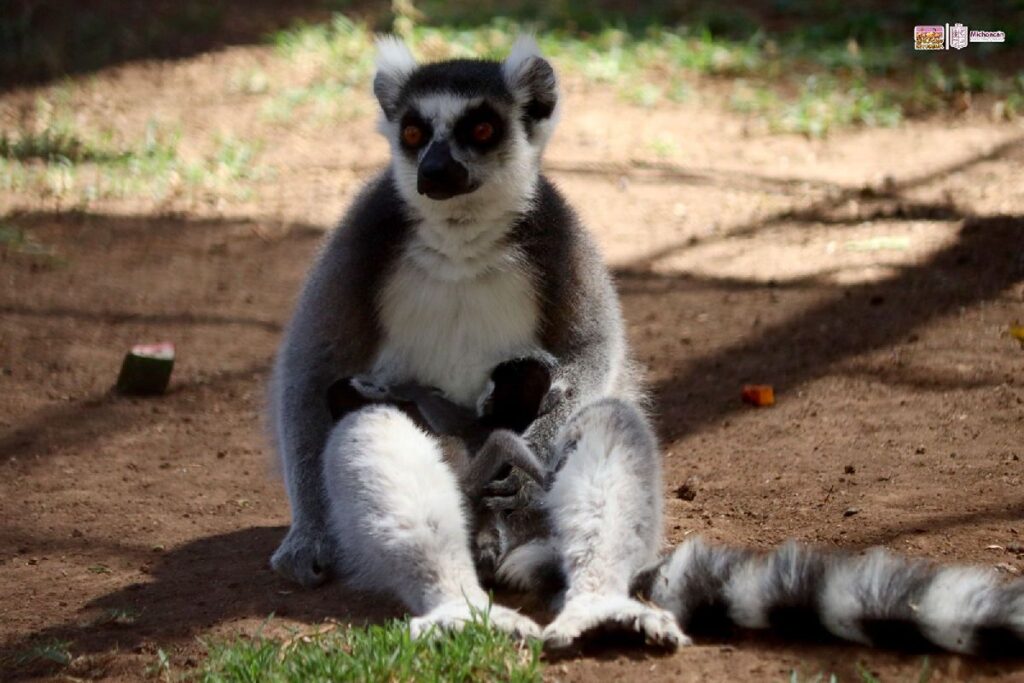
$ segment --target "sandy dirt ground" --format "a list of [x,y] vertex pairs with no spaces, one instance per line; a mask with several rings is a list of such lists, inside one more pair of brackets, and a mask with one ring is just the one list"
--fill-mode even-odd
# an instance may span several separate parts
[[[849,549],[880,545],[915,556],[983,564],[1017,575],[1024,567],[1024,350],[1007,330],[1024,312],[1024,126],[971,115],[833,135],[824,141],[762,133],[705,99],[644,111],[570,78],[563,122],[548,156],[547,170],[594,230],[616,275],[633,345],[648,369],[664,451],[667,544],[694,535],[764,548],[789,538]],[[328,618],[360,624],[402,615],[399,606],[334,585],[312,591],[298,589],[271,573],[266,561],[287,528],[288,509],[261,424],[268,367],[307,266],[323,235],[385,154],[368,97],[364,115],[335,127],[274,126],[262,161],[278,171],[245,200],[98,201],[79,211],[48,198],[0,193],[0,214],[60,257],[0,250],[0,641],[9,655],[52,640],[68,641],[75,660],[60,675],[115,680],[140,679],[162,649],[179,672],[199,666],[206,638],[311,625]],[[550,680],[789,680],[792,671],[861,680],[860,666],[886,680],[913,680],[928,665],[932,679],[1024,680],[1021,665],[882,653],[834,644],[797,646],[746,635],[736,640],[703,642],[667,657],[616,649],[550,663]],[[264,124],[244,96],[224,97],[226,74],[267,58],[260,48],[235,48],[174,63],[138,63],[99,73],[75,90],[77,116],[141,130],[151,116],[175,116],[188,131],[229,128],[242,139]],[[169,394],[157,399],[124,398],[110,393],[125,350],[133,342],[174,341],[179,357]],[[774,384],[779,403],[765,410],[742,406],[739,388],[750,382]],[[651,151],[650,139],[668,133],[679,147],[667,160]],[[3,680],[54,675],[54,668],[8,668]],[[36,94],[15,90],[0,100],[7,113]]]

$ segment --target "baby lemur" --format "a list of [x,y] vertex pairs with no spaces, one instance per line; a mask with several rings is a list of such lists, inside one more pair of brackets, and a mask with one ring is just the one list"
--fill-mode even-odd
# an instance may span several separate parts
[[[874,644],[930,643],[961,652],[1023,648],[1024,583],[1004,584],[983,570],[932,567],[880,553],[843,558],[792,545],[765,555],[689,542],[660,559],[662,488],[660,459],[611,278],[591,238],[559,191],[540,171],[541,157],[561,105],[554,70],[529,38],[518,41],[504,61],[461,59],[419,65],[401,40],[380,40],[373,88],[382,113],[379,129],[392,149],[388,167],[367,183],[319,254],[300,295],[275,363],[271,389],[271,423],[291,506],[292,526],[271,559],[275,570],[309,587],[337,572],[354,586],[389,592],[407,605],[413,634],[460,626],[484,608],[491,626],[519,636],[541,636],[550,647],[567,647],[593,628],[619,628],[638,633],[649,643],[671,648],[689,642],[680,627],[699,629],[713,614],[748,628],[779,628],[796,620],[809,630]],[[484,501],[500,502],[503,533],[493,559],[497,584],[535,592],[555,565],[564,583],[557,616],[543,629],[523,614],[490,602],[477,573],[472,512]],[[552,359],[549,381],[565,392],[545,410],[527,411],[509,431],[480,419],[510,385],[494,377],[495,369],[514,359]],[[441,431],[460,432],[474,462],[452,465]],[[335,391],[334,415],[325,397],[339,378],[357,378],[358,396]],[[485,484],[496,462],[526,452],[506,478]],[[405,396],[418,406],[422,421],[392,403]],[[504,435],[513,436],[487,456],[481,455]],[[367,402],[364,392],[392,399]]]
[[440,390],[411,382],[386,387],[370,377],[342,378],[330,386],[327,398],[332,417],[339,419],[349,412],[376,402],[414,406],[416,415],[435,436],[456,438],[459,443],[449,444],[445,450],[446,460],[456,472],[463,492],[472,507],[473,530],[471,535],[478,574],[485,583],[492,582],[497,562],[511,541],[502,517],[506,503],[501,496],[483,496],[496,478],[504,479],[516,467],[540,486],[545,486],[548,473],[520,434],[539,416],[548,413],[561,400],[564,389],[551,384],[551,369],[555,363],[553,358],[526,358],[502,362],[491,372],[489,396],[484,404],[473,409],[451,402]]

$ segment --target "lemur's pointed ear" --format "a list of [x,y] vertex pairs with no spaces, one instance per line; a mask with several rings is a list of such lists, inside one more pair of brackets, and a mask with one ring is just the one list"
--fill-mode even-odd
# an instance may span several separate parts
[[401,90],[409,76],[418,66],[416,60],[407,46],[400,38],[390,35],[377,37],[376,73],[373,83],[373,90],[386,117],[391,120],[396,112],[396,108]]
[[556,74],[550,63],[544,59],[534,38],[529,35],[522,35],[516,41],[509,55],[502,65],[502,71],[507,85],[515,98],[524,108],[524,113],[534,121],[549,119],[554,112],[558,98]]

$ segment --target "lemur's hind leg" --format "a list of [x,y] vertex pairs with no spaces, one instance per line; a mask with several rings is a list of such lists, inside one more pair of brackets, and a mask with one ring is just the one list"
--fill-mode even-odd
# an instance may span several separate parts
[[634,405],[615,399],[604,399],[580,410],[562,431],[557,444],[564,462],[546,499],[567,586],[562,610],[542,634],[548,647],[565,648],[587,633],[611,630],[639,633],[648,644],[674,649],[690,642],[669,611],[630,598],[630,584],[635,574],[656,559],[661,541],[661,475],[656,441],[644,415]]
[[443,460],[439,441],[419,429],[405,414],[392,406],[372,406],[350,413],[334,427],[324,453],[324,474],[330,508],[328,521],[339,546],[345,549],[336,562],[356,587],[386,591],[400,598],[415,616],[411,623],[413,637],[437,629],[460,629],[475,613],[489,610],[489,622],[495,627],[521,638],[540,634],[537,624],[514,611],[488,603],[489,598],[478,582],[469,548],[468,525],[456,476]]

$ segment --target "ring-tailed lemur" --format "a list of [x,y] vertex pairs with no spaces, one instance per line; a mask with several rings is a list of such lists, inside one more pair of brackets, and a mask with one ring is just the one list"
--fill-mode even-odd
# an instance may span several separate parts
[[489,623],[514,634],[543,637],[550,646],[567,646],[592,628],[614,626],[640,632],[650,642],[671,648],[689,641],[679,626],[697,627],[716,611],[744,627],[767,628],[801,615],[840,637],[880,643],[915,633],[924,640],[956,651],[977,651],[993,644],[1019,648],[1024,630],[1024,586],[1006,585],[979,569],[929,569],[878,552],[862,558],[833,557],[790,545],[766,557],[689,542],[661,560],[661,464],[627,346],[617,297],[593,242],[553,185],[539,171],[541,153],[554,125],[558,101],[555,73],[530,39],[519,40],[505,61],[459,60],[419,65],[400,40],[380,40],[374,90],[384,114],[380,129],[393,148],[389,168],[369,183],[325,245],[306,283],[273,370],[272,422],[292,508],[292,527],[271,560],[278,571],[306,585],[318,584],[334,568],[358,586],[389,591],[409,606],[414,635],[432,626],[458,627],[489,600],[475,573],[463,492],[439,441],[392,405],[356,407],[335,424],[324,397],[337,379],[366,375],[389,386],[438,387],[452,403],[470,408],[488,403],[490,371],[506,360],[551,354],[557,362],[554,381],[565,390],[559,403],[531,424],[523,436],[547,471],[547,491],[517,472],[483,494],[502,496],[513,541],[498,561],[498,582],[530,590],[554,562],[565,581],[558,615],[545,629],[512,610],[493,605]]

